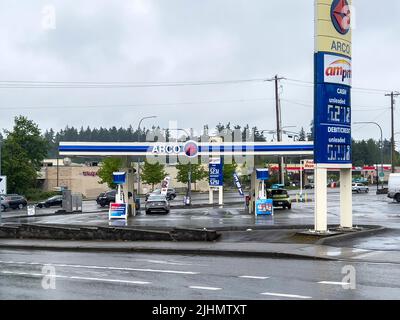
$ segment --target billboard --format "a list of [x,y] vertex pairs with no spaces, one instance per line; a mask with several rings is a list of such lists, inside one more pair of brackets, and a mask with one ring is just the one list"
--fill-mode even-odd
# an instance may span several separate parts
[[352,139],[351,116],[351,96],[352,74],[351,47],[350,8],[351,1],[345,0],[316,0],[316,51],[314,56],[315,80],[315,99],[314,113],[315,137],[314,162],[321,167],[325,167],[348,168],[352,165],[351,150]]

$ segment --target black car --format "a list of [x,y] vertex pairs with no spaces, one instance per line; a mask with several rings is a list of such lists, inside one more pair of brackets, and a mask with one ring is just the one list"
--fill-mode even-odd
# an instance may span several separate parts
[[11,194],[9,195],[5,195],[3,201],[8,204],[9,207],[13,209],[22,209],[27,206],[27,201],[25,197],[20,195],[15,194]]
[[[177,195],[177,194],[174,188],[168,188],[166,198],[169,201],[171,201],[175,199]],[[149,197],[153,195],[161,195],[161,189],[157,189],[152,192],[147,194],[146,193],[145,200],[148,201]]]
[[42,207],[49,208],[53,206],[62,206],[62,201],[63,197],[62,195],[59,195],[51,197],[44,201],[37,204],[38,209],[39,208],[44,208]]
[[110,203],[116,201],[116,190],[112,190],[107,192],[106,192],[99,195],[96,200],[97,204],[101,206],[102,207],[109,206]]

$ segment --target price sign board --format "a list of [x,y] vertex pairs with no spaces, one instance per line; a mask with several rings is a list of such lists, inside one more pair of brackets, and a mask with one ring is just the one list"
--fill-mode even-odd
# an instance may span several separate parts
[[223,185],[223,162],[222,164],[221,158],[212,158],[211,160],[210,158],[209,169],[209,186],[212,187],[222,187]]

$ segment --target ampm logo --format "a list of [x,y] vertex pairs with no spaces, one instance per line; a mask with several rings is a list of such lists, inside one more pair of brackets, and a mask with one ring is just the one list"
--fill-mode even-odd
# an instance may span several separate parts
[[331,19],[334,26],[337,31],[338,32],[342,35],[346,35],[349,31],[351,26],[351,13],[349,4],[347,0],[334,0],[331,6]]
[[338,58],[337,56],[325,55],[324,81],[328,83],[332,83],[346,85],[350,86],[352,78],[352,69],[351,60],[344,58]]

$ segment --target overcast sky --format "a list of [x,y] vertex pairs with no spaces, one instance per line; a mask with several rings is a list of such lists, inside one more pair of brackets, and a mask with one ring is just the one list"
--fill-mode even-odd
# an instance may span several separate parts
[[[54,1],[2,0],[0,4],[0,81],[174,82],[234,80],[273,77],[276,73],[285,78],[309,82],[313,80],[314,13],[313,0],[116,0]],[[178,121],[178,127],[201,130],[204,124],[214,127],[218,122],[255,126],[261,129],[275,129],[274,83],[252,82],[226,85],[97,89],[16,89],[0,88],[0,127],[9,129],[15,116],[22,114],[37,122],[43,130],[51,128],[58,130],[67,126],[137,126],[140,117],[157,114],[158,120],[145,121],[144,126],[156,124],[167,128],[169,121]],[[358,88],[400,90],[400,2],[396,0],[385,0],[379,3],[368,0],[356,0],[356,25],[353,31],[353,85]],[[289,130],[298,131],[304,126],[308,132],[313,113],[312,105],[313,91],[311,84],[283,81],[281,90],[283,126],[297,126]],[[383,92],[353,90],[353,121],[376,121],[383,125],[385,137],[390,135],[390,100]],[[379,130],[372,126],[355,126],[353,134],[354,138],[379,138]],[[48,22],[45,8],[50,5],[54,7],[56,16],[55,28],[44,28],[43,22]],[[400,106],[396,111],[396,131],[400,131]],[[87,106],[101,106],[101,108],[87,108]]]

